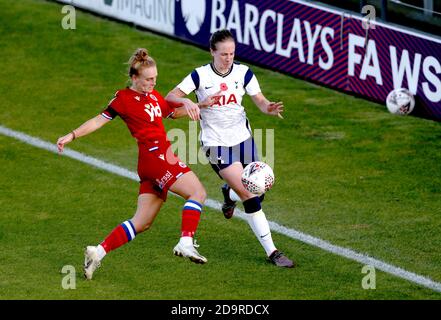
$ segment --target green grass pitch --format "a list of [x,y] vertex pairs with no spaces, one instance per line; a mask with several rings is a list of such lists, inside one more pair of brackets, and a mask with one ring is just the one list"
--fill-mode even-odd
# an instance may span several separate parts
[[[171,254],[179,236],[182,199],[170,196],[150,231],[139,236],[132,242],[108,255],[92,281],[82,280],[83,247],[97,244],[118,224],[132,216],[135,209],[138,185],[133,181],[0,135],[0,299],[381,299],[441,299],[441,293],[377,270],[375,290],[362,289],[363,265],[273,232],[276,245],[300,265],[294,269],[278,269],[265,260],[264,251],[245,222],[239,219],[225,220],[220,212],[209,208],[204,209],[197,237],[201,251],[210,262],[199,266]],[[244,101],[253,128],[274,128],[276,185],[266,196],[264,209],[269,220],[373,257],[441,283],[441,129],[439,123],[418,118],[393,116],[383,106],[337,92],[258,67],[253,67],[265,95],[272,100],[282,100],[285,105],[284,120],[261,114],[248,97]],[[61,5],[51,2],[32,0],[12,1],[0,0],[0,125],[55,143],[57,138],[100,112],[116,90],[127,84],[125,61],[137,47],[146,47],[157,61],[159,73],[157,88],[164,95],[195,67],[208,62],[210,57],[207,51],[177,41],[79,11],[75,31],[61,28]],[[136,171],[137,145],[119,118],[92,135],[77,140],[67,147]],[[220,181],[208,165],[194,164],[192,168],[204,183],[211,199],[221,200]],[[77,270],[75,291],[62,288],[64,265],[71,265]],[[188,120],[166,121],[166,129],[179,128],[188,131]]]

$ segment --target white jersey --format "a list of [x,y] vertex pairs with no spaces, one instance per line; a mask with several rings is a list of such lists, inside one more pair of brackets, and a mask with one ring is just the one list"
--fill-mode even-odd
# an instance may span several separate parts
[[233,146],[242,142],[251,136],[251,131],[242,102],[243,95],[246,93],[251,96],[253,96],[261,92],[259,84],[255,76],[249,67],[235,62],[228,73],[223,75],[219,74],[212,64],[208,64],[197,68],[182,81],[177,87],[187,95],[195,91],[198,101],[203,101],[210,95],[212,95],[221,90],[222,97],[218,104],[201,109],[201,131],[200,138],[202,146]]

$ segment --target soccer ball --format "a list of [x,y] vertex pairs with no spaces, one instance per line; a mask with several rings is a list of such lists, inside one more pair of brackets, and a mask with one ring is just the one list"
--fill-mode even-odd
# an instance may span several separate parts
[[414,108],[415,104],[415,100],[413,95],[408,89],[402,88],[398,88],[400,89],[395,89],[391,91],[388,95],[386,99],[386,105],[390,113],[395,114],[402,115],[406,115],[412,112]]
[[252,193],[257,195],[261,195],[271,189],[275,181],[275,177],[272,168],[267,164],[263,162],[258,161],[248,164],[243,170],[241,179],[242,183],[246,190]]

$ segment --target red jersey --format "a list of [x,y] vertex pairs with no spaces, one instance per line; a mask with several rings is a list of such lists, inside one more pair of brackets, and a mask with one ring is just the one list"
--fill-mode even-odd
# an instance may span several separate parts
[[121,117],[128,127],[133,137],[140,143],[149,144],[158,141],[167,141],[166,133],[162,122],[162,118],[169,118],[174,114],[174,110],[156,90],[146,94],[139,93],[129,88],[115,92],[115,97],[110,101],[108,106],[101,114],[106,118],[112,121],[117,115]]

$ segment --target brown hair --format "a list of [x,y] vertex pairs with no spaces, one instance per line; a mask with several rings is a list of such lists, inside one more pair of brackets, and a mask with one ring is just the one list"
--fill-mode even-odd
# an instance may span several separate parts
[[212,34],[209,41],[210,47],[213,51],[216,51],[216,45],[218,42],[222,42],[227,40],[231,40],[235,42],[235,40],[231,32],[227,29],[223,29],[217,31]]
[[150,56],[149,55],[147,49],[143,48],[138,48],[133,54],[128,61],[129,67],[128,73],[130,78],[134,75],[139,75],[140,70],[145,67],[151,67],[156,66],[156,63],[154,59]]

